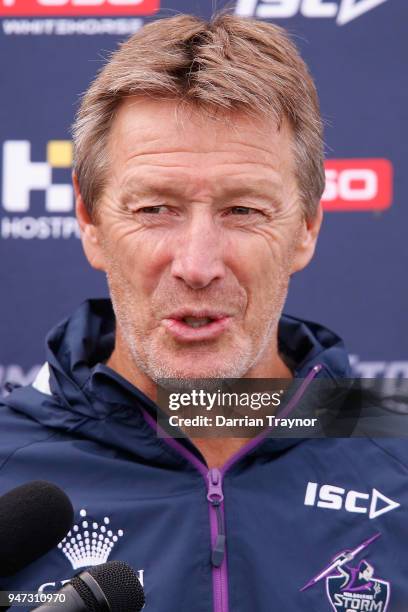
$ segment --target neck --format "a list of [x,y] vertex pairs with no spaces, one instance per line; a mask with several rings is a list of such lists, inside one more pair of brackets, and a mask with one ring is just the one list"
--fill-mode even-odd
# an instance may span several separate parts
[[[117,333],[114,350],[107,362],[108,366],[134,385],[153,401],[157,402],[157,384],[137,367],[128,351],[127,346],[121,337],[120,333]],[[250,438],[194,438],[193,442],[205,459],[209,468],[220,467],[235,453],[252,439]],[[293,374],[277,350],[277,339],[275,338],[263,357],[262,361],[248,371],[245,378],[272,378],[289,379],[293,378]]]

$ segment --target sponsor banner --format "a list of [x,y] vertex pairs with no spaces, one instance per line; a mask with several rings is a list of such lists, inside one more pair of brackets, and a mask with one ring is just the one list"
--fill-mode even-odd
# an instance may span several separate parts
[[326,186],[322,199],[325,209],[330,211],[380,211],[391,207],[393,195],[393,170],[391,162],[386,159],[371,159],[339,159],[327,160],[325,164],[326,176]]
[[70,179],[70,172],[66,173],[67,182],[54,182],[54,170],[63,169],[71,170],[73,159],[73,146],[70,140],[53,140],[48,142],[46,146],[46,161],[31,161],[31,143],[25,140],[19,141],[9,140],[3,144],[3,167],[2,204],[4,211],[12,213],[28,213],[30,206],[30,193],[34,190],[41,190],[44,194],[45,209],[52,213],[56,212],[61,213],[68,212],[73,209],[73,189]]
[[300,15],[306,18],[317,19],[335,19],[337,25],[342,26],[362,16],[383,4],[389,0],[339,0],[335,1],[317,0],[237,0],[236,7],[236,13],[241,16],[254,17],[261,19],[287,19]]
[[31,367],[25,368],[18,364],[0,364],[0,395],[6,395],[13,386],[23,386],[31,384],[35,379],[41,368],[40,364],[31,365]]
[[[4,239],[65,239],[80,237],[79,228],[74,214],[74,195],[71,180],[71,173],[73,157],[73,146],[71,140],[49,140],[45,147],[45,161],[31,161],[31,143],[27,141],[7,140],[3,146],[2,183],[2,207],[6,214],[0,219],[0,236]],[[38,217],[33,215],[30,204],[30,197],[33,190],[43,194],[43,209]]]
[[58,36],[77,35],[88,35],[86,36],[103,35],[130,36],[139,30],[143,24],[143,20],[135,18],[90,18],[78,19],[58,18],[20,19],[4,19],[1,24],[3,32],[6,36],[20,35],[24,36],[31,35],[41,36],[54,35]]
[[0,17],[14,17],[65,16],[75,17],[80,16],[116,16],[125,15],[129,16],[154,14],[159,9],[159,0],[0,0]]
[[353,354],[349,358],[351,367],[355,376],[362,378],[375,378],[388,379],[388,381],[395,380],[395,384],[397,385],[399,380],[408,379],[408,360],[383,361],[365,360],[360,359],[359,355]]

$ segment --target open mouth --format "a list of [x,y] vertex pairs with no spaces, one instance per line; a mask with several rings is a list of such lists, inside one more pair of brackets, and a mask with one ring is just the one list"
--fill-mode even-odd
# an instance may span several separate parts
[[221,335],[228,327],[231,321],[231,316],[221,313],[209,312],[198,312],[194,315],[190,313],[179,312],[171,315],[167,318],[163,319],[162,323],[169,333],[177,340],[181,342],[191,342],[209,340],[213,340]]
[[187,324],[190,327],[195,328],[199,328],[209,324],[216,320],[215,318],[209,317],[198,317],[186,316],[181,319],[183,323]]

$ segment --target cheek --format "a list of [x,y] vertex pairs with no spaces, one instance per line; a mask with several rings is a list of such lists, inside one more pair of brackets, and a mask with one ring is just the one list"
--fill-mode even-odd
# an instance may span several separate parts
[[158,289],[161,283],[168,275],[172,260],[172,252],[170,238],[167,232],[157,232],[147,231],[141,234],[141,241],[134,245],[135,253],[134,267],[142,289],[144,293],[151,295]]
[[293,248],[289,240],[285,241],[283,236],[277,232],[260,232],[247,237],[241,243],[237,243],[234,250],[235,256],[235,265],[234,269],[240,284],[244,287],[247,295],[247,304],[245,316],[246,321],[245,326],[257,330],[277,315],[282,309],[286,298],[290,272],[290,259]]
[[265,232],[259,232],[242,238],[235,242],[233,247],[230,251],[229,260],[229,266],[235,273],[241,284],[248,288],[250,293],[256,293],[259,299],[263,299],[264,294],[269,292],[264,290],[271,286],[273,290],[274,281],[287,269],[286,261],[288,254],[288,246],[281,240],[279,235]]
[[152,236],[153,232],[141,231],[128,231],[115,239],[111,236],[109,247],[109,258],[113,264],[113,272],[120,275],[133,289],[141,294],[151,294],[159,283],[160,277],[168,264],[170,259],[168,250],[165,240],[158,236]]

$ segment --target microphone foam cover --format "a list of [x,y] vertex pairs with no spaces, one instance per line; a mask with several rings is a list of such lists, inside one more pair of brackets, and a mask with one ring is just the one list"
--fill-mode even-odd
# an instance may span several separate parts
[[0,575],[5,577],[13,575],[33,561],[47,553],[62,540],[73,525],[74,513],[72,505],[66,494],[57,486],[45,481],[32,481],[11,490],[0,498]]

